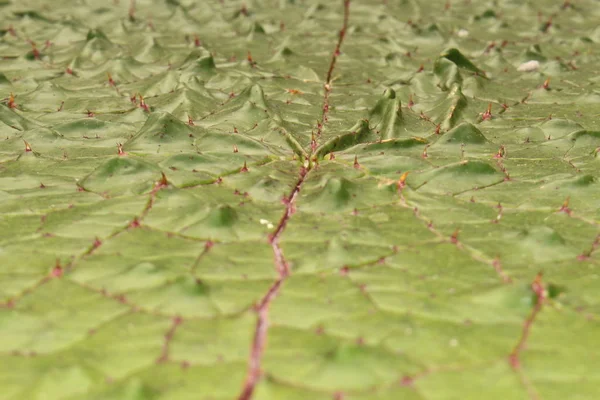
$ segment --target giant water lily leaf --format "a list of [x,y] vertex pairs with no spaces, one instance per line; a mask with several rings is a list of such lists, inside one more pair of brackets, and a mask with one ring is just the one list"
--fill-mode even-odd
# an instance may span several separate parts
[[593,0],[554,2],[386,1],[370,0],[308,1],[51,1],[0,2],[0,400],[296,400],[597,399],[599,394],[600,240],[599,8]]

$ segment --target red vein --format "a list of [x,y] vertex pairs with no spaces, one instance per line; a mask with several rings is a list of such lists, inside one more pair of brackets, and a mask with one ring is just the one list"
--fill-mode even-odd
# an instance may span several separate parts
[[345,37],[347,31],[349,18],[349,14],[350,0],[344,0],[344,9],[343,24],[342,28],[339,32],[338,41],[336,45],[335,49],[332,55],[332,59],[327,73],[326,83],[330,83],[337,59],[340,54],[340,50]]
[[420,214],[419,208],[410,206],[400,191],[400,205],[406,208],[411,208],[415,217],[427,224],[427,228],[443,242],[449,242],[455,245],[457,249],[464,252],[472,259],[479,262],[492,266],[497,275],[501,278],[504,283],[508,284],[512,283],[512,279],[502,268],[501,260],[498,258],[491,260],[474,252],[472,248],[460,241],[458,235],[460,230],[456,230],[449,239],[435,228],[432,221],[429,220]]
[[77,260],[90,254],[102,244],[101,240],[97,236],[92,245],[88,247],[85,251],[78,256],[72,256],[70,261],[66,265],[62,266],[58,257],[55,264],[55,265],[49,274],[45,275],[41,278],[32,286],[24,289],[18,294],[8,299],[4,302],[0,304],[0,308],[13,308],[16,302],[25,296],[30,294],[54,278],[61,278],[64,274],[72,269]]
[[518,373],[519,377],[526,388],[529,394],[532,399],[538,399],[539,397],[531,384],[521,371],[520,356],[527,344],[528,338],[534,322],[537,316],[541,312],[544,303],[547,297],[547,292],[542,281],[542,274],[538,272],[538,274],[530,286],[535,296],[535,303],[533,308],[524,323],[521,335],[516,345],[513,349],[509,356],[509,362],[514,371]]
[[[285,210],[277,226],[269,237],[274,256],[275,266],[279,276],[269,289],[256,308],[258,316],[248,363],[248,372],[240,394],[237,400],[250,400],[261,375],[261,362],[265,347],[268,334],[268,321],[270,304],[277,296],[283,283],[290,274],[290,269],[279,243],[280,238],[286,227],[289,220],[295,211],[295,202],[308,173],[310,172],[311,166],[307,168],[301,165],[298,179],[290,195],[284,198]],[[322,119],[317,125],[317,132],[320,136],[324,125],[327,121],[327,115],[329,108],[329,94],[331,90],[330,84],[335,66],[348,26],[350,0],[344,0],[344,9],[343,26],[339,33],[338,41],[334,50],[327,73],[323,103]],[[313,153],[316,148],[316,141],[313,136],[311,144]]]
[[169,185],[169,183],[164,173],[161,172],[161,179],[155,183],[154,187],[150,193],[148,201],[139,218],[139,219],[143,219],[149,212],[152,208],[156,199],[156,196],[159,191]]
[[476,368],[480,368],[484,367],[491,366],[499,362],[499,360],[486,361],[478,362],[473,364],[461,365],[446,365],[429,367],[423,370],[412,375],[405,375],[401,377],[399,382],[401,386],[413,387],[416,380],[422,379],[434,374],[438,373],[451,372],[460,372],[465,371],[469,369]]
[[576,257],[580,261],[584,261],[589,259],[597,250],[600,246],[600,234],[598,234],[594,240],[590,249],[581,254]]
[[[102,240],[96,236],[93,243],[78,256],[74,256],[66,265],[62,266],[59,259],[57,259],[55,266],[50,273],[44,276],[31,287],[24,289],[22,292],[0,304],[0,308],[10,308],[14,307],[16,301],[31,293],[52,279],[62,277],[65,272],[69,272],[75,267],[75,263],[80,259],[91,254],[102,245]],[[156,195],[158,191],[169,185],[166,176],[162,173],[161,179],[156,182],[150,194],[147,202],[139,217],[135,216],[133,220],[126,226],[117,230],[106,238],[111,238],[116,236],[129,228],[140,227],[140,219],[144,218],[151,209],[155,201]]]
[[509,181],[511,180],[510,175],[508,171],[504,165],[502,161],[502,159],[505,157],[499,152],[494,158],[496,159],[496,163],[503,174],[505,175],[504,180],[505,181]]
[[512,278],[503,270],[501,262],[499,258],[495,258],[492,262],[492,266],[496,272],[502,279],[504,283],[512,283]]
[[308,168],[300,167],[300,176],[290,195],[283,200],[286,205],[285,210],[277,226],[269,238],[270,243],[274,254],[275,264],[279,277],[269,289],[258,305],[257,310],[258,316],[253,340],[248,365],[248,373],[242,389],[242,392],[238,398],[240,400],[247,400],[251,399],[256,385],[260,379],[261,371],[261,362],[266,342],[268,330],[268,319],[269,307],[274,298],[278,295],[281,286],[290,273],[289,267],[279,243],[279,239],[285,228],[291,216],[295,211],[295,201],[308,172]]
[[[174,320],[183,318],[178,315],[170,314],[150,308],[144,307],[131,301],[130,300],[125,293],[109,292],[105,287],[99,288],[93,287],[86,283],[68,279],[69,283],[90,291],[106,298],[117,302],[125,306],[127,306],[129,311],[135,313],[141,313],[163,318],[170,318]],[[205,317],[193,316],[186,316],[186,320],[206,319]],[[239,312],[240,316],[246,310]],[[236,312],[231,315],[238,315]]]
[[[331,85],[333,74],[337,60],[341,52],[341,47],[347,32],[350,10],[350,0],[344,0],[344,7],[343,26],[339,32],[338,39],[336,46],[332,55],[330,64],[328,70],[324,87],[324,97],[321,120],[317,125],[317,136],[321,136],[324,125],[327,121],[327,117],[329,110],[329,96],[331,89]],[[313,140],[312,152],[316,151],[316,140]]]
[[192,275],[195,276],[195,272],[201,260],[209,251],[214,245],[214,241],[209,240],[205,242],[204,247],[202,251],[196,259],[190,270]]
[[[597,226],[599,225],[596,221],[587,219],[579,215],[574,213],[572,209],[569,206],[570,196],[566,198],[561,207],[557,212],[566,214],[570,217],[591,225]],[[588,257],[600,244],[600,235],[598,235],[590,251],[589,252]],[[577,258],[581,260],[581,255]],[[585,252],[584,254],[583,256],[585,256]]]
[[515,371],[517,374],[522,384],[526,390],[531,400],[539,400],[540,398],[536,390],[531,382],[527,377],[528,376],[524,375],[522,371],[517,369]]
[[520,367],[520,362],[519,357],[521,353],[526,345],[528,337],[534,321],[537,315],[541,310],[547,294],[542,281],[542,275],[540,272],[536,277],[531,285],[531,288],[535,296],[535,303],[534,307],[525,321],[520,339],[509,356],[512,367],[516,369]]
[[303,183],[309,170],[304,167],[300,167],[300,176],[290,195],[283,200],[286,206],[285,210],[277,226],[269,238],[270,243],[274,252],[276,268],[279,274],[281,279],[283,279],[289,275],[289,266],[285,260],[283,253],[279,245],[279,239],[292,215],[295,211],[295,201],[299,193]]
[[251,400],[256,385],[260,379],[261,371],[261,361],[267,337],[268,325],[268,312],[271,301],[277,296],[284,278],[280,278],[270,287],[267,293],[263,298],[257,308],[258,316],[256,325],[254,338],[252,344],[247,376],[241,393],[237,400]]
[[16,302],[20,300],[27,295],[29,295],[52,279],[52,275],[47,274],[37,281],[31,286],[24,289],[19,293],[14,296],[9,298],[4,302],[0,304],[0,308],[5,308],[9,309],[13,308],[16,304]]
[[173,338],[178,327],[183,323],[183,319],[178,316],[173,319],[172,324],[170,328],[163,338],[165,338],[163,346],[161,353],[159,357],[156,361],[158,363],[163,363],[169,360],[169,352],[170,344]]

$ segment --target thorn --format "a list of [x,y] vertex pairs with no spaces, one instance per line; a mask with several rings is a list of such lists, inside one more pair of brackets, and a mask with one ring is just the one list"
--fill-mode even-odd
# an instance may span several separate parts
[[316,152],[317,144],[314,132],[312,132],[311,143],[311,149],[314,154],[315,150]]
[[330,152],[329,159],[330,160],[334,160],[335,158],[335,156],[333,152],[331,154]]
[[405,171],[400,177],[397,184],[398,190],[399,191],[401,191],[406,185],[406,180],[409,173],[409,171]]
[[137,216],[130,222],[130,223],[128,227],[131,228],[137,228],[141,226],[141,224]]
[[403,376],[400,381],[400,385],[403,386],[407,387],[412,386],[414,382],[414,378],[413,378],[409,376]]
[[165,174],[161,170],[161,178],[160,180],[156,182],[155,188],[159,189],[165,187],[166,187],[170,184],[169,183]]
[[422,63],[419,68],[416,72],[419,73],[423,71],[424,70],[424,66]]
[[489,103],[488,106],[487,110],[482,114],[482,121],[488,120],[492,119],[491,108],[492,110],[492,103]]
[[428,158],[428,155],[427,150],[429,146],[430,145],[426,145],[424,149],[422,154],[422,158]]
[[569,195],[564,201],[560,209],[559,208],[559,212],[563,212],[570,216],[572,212],[572,211],[569,207],[570,197]]
[[8,104],[7,104],[9,108],[16,108],[17,106],[15,102],[15,97],[13,93],[11,92],[9,96]]
[[457,228],[453,233],[451,236],[450,241],[451,239],[451,243],[456,244],[458,243],[458,239],[459,231],[461,231]]
[[411,110],[414,105],[415,104],[413,100],[413,96],[411,93],[409,96],[409,100],[407,106]]
[[95,115],[93,111],[87,110],[87,117],[91,118],[95,117]]
[[335,392],[333,396],[333,400],[344,400],[344,393],[342,392]]
[[506,154],[505,146],[503,145],[501,145],[496,155],[493,157],[497,159],[504,158]]
[[188,113],[188,124],[189,126],[193,126],[195,125],[191,116]]
[[539,304],[545,300],[547,296],[547,293],[542,280],[543,274],[542,272],[539,272],[536,276],[534,280],[531,285],[532,290],[536,296],[536,305]]
[[140,108],[144,109],[144,111],[149,113],[151,111],[145,102],[145,101],[142,95],[140,94],[139,93],[140,104]]
[[592,254],[588,251],[577,256],[576,259],[579,261],[584,261],[588,260],[591,255]]
[[135,21],[135,0],[131,0],[130,2],[130,6],[128,12],[128,16],[130,21],[133,22]]
[[111,75],[110,72],[107,72],[108,82],[110,86],[116,87],[116,84]]
[[358,159],[356,154],[355,157],[354,163],[353,165],[355,169],[359,169],[361,167],[359,163],[358,164]]
[[255,67],[256,63],[253,59],[250,51],[248,51],[247,54],[247,60],[249,63],[251,67]]
[[234,130],[233,131],[234,133],[238,133],[238,131],[236,127],[234,125]]
[[117,143],[118,155],[121,156],[125,155],[126,154],[123,149],[123,145],[121,143]]
[[243,166],[240,170],[240,172],[247,172],[250,170],[247,168],[247,164],[245,160],[244,162],[244,165]]
[[64,102],[65,101],[61,101],[61,103],[58,109],[57,108],[57,112],[59,112],[63,110]]
[[552,16],[550,16],[546,22],[543,25],[541,29],[542,32],[544,33],[548,32],[549,29],[552,25]]
[[314,166],[317,170],[319,166],[319,160],[317,156],[315,155],[312,156],[312,161],[313,161],[315,165]]
[[32,152],[32,149],[30,145],[27,141],[23,140],[25,145],[25,152]]
[[36,46],[35,42],[31,41],[32,51],[32,53],[34,57],[34,59],[39,60],[40,60],[40,53]]
[[58,278],[62,276],[64,272],[62,266],[60,265],[60,261],[58,258],[54,267],[51,272],[51,276],[54,277]]
[[238,149],[237,145],[234,144],[233,147],[233,153],[238,153],[239,150]]
[[550,85],[550,78],[547,78],[544,82],[542,86],[542,88],[546,90],[550,90],[549,83]]
[[438,123],[436,126],[435,132],[433,132],[437,135],[440,135],[441,131],[441,123]]

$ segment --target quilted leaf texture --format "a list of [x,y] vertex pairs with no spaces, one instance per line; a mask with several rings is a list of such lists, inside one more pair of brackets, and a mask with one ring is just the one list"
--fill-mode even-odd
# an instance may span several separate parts
[[0,1],[0,400],[361,400],[598,399],[600,395],[600,211],[600,47],[600,9],[595,1],[537,1],[223,0]]

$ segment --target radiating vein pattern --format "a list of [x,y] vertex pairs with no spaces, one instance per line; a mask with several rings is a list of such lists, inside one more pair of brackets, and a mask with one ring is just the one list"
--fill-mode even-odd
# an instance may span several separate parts
[[0,0],[0,400],[203,400],[597,399],[599,381],[600,287],[600,89],[600,9],[594,1],[540,1],[260,0],[246,1],[138,0],[92,1]]

